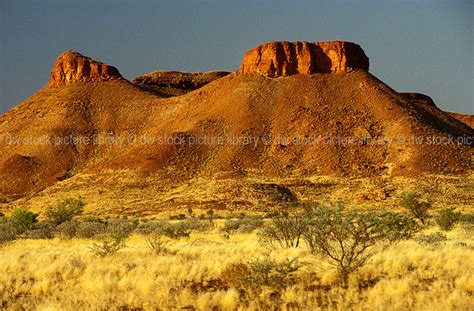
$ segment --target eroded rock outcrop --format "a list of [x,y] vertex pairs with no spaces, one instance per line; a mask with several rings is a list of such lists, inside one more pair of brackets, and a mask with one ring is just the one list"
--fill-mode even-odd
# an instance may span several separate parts
[[257,73],[271,77],[287,76],[300,73],[301,74],[326,73],[348,72],[358,69],[368,71],[369,65],[369,60],[360,46],[352,42],[340,41],[318,42],[270,42],[259,46],[249,51],[244,55],[242,63],[239,70],[240,73]]
[[81,82],[99,82],[117,79],[121,79],[122,77],[118,69],[112,66],[96,61],[77,52],[71,51],[66,51],[59,56],[51,72],[49,83],[50,86],[58,86]]

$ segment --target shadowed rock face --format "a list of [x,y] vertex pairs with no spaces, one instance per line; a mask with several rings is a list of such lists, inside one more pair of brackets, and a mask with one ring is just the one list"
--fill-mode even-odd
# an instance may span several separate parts
[[348,72],[358,69],[368,71],[369,65],[369,60],[360,46],[354,43],[342,41],[318,42],[272,42],[261,45],[249,51],[244,55],[242,63],[239,69],[240,73],[258,73],[270,77],[287,76],[300,73],[301,74],[326,73]]
[[411,92],[404,92],[400,93],[400,95],[410,102],[417,104],[417,103],[426,105],[436,107],[436,106],[432,98],[424,94]]
[[221,71],[197,72],[162,71],[156,71],[145,75],[136,77],[131,82],[146,90],[155,92],[170,96],[181,95],[196,89],[200,88],[209,83],[215,80],[223,77],[229,74],[229,72]]
[[117,68],[94,60],[74,51],[66,51],[59,56],[51,72],[49,83],[50,86],[59,86],[79,82],[98,82],[116,79],[121,79],[122,77]]

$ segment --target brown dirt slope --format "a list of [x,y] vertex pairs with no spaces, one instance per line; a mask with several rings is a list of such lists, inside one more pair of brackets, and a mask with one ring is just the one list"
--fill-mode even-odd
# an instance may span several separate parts
[[[350,73],[297,75],[281,78],[269,78],[255,74],[229,74],[183,96],[163,98],[144,91],[122,79],[102,82],[79,82],[58,87],[48,86],[20,105],[0,117],[0,199],[6,202],[39,192],[53,184],[55,193],[61,190],[67,193],[74,184],[76,194],[88,188],[98,189],[102,183],[119,184],[118,178],[125,173],[128,190],[151,191],[158,196],[164,193],[192,193],[185,189],[206,188],[206,183],[197,184],[198,179],[230,185],[228,195],[237,198],[248,190],[270,192],[279,187],[261,186],[248,180],[312,179],[316,176],[337,176],[350,178],[412,176],[427,174],[470,174],[471,146],[450,141],[434,144],[434,138],[472,137],[474,131],[435,107],[421,108],[387,86],[367,72],[357,70]],[[168,195],[170,205],[176,196]],[[194,198],[181,198],[181,203]]]

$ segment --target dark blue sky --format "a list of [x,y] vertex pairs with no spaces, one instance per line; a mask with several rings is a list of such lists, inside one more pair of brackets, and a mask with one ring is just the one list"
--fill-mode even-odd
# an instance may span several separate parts
[[0,113],[5,111],[29,97],[46,84],[55,59],[62,51],[70,49],[117,67],[127,79],[155,70],[164,69],[199,71],[218,69],[231,71],[237,68],[245,51],[263,42],[276,40],[303,41],[345,40],[359,42],[370,59],[370,72],[398,91],[415,91],[430,95],[441,109],[473,114],[473,1],[446,0],[390,1],[386,0],[370,1],[359,0],[335,1],[287,1],[174,0],[170,1],[110,0],[96,1],[44,0],[40,1],[0,0],[0,83]]

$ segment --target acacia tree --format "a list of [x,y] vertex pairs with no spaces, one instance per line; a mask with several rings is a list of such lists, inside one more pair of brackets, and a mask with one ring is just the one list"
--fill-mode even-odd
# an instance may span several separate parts
[[364,265],[380,248],[412,236],[419,229],[413,218],[403,214],[388,212],[383,213],[361,212],[355,210],[345,211],[342,205],[336,206],[319,206],[307,212],[307,223],[304,233],[304,237],[312,253],[321,256],[331,264],[337,267],[343,288],[347,286],[349,275]]

